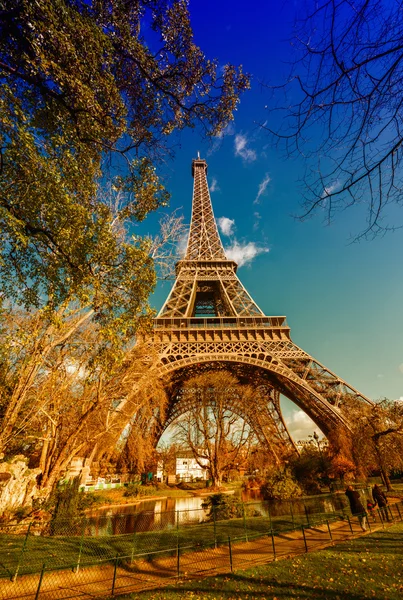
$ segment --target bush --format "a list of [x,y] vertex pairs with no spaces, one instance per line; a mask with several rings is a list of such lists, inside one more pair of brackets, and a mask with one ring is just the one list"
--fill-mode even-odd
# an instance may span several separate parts
[[18,521],[24,520],[26,518],[30,515],[31,511],[30,507],[24,506],[20,506],[13,511],[13,517]]
[[207,511],[207,520],[225,520],[242,517],[243,513],[243,506],[233,495],[218,494],[214,494],[208,497],[202,504],[202,508]]
[[152,495],[156,492],[156,487],[152,485],[143,486],[143,485],[135,483],[130,483],[125,489],[123,496],[126,497],[140,498],[140,497]]
[[106,504],[110,504],[113,503],[113,500],[107,496],[101,493],[93,492],[83,492],[80,496],[78,506],[80,513],[91,508]]
[[182,482],[178,483],[177,488],[184,490],[191,490],[204,489],[206,486],[206,481],[204,480],[199,480],[201,481],[191,482]]
[[290,473],[289,471],[280,471],[267,478],[266,483],[261,487],[262,494],[265,500],[285,500],[303,496],[303,491],[298,483]]

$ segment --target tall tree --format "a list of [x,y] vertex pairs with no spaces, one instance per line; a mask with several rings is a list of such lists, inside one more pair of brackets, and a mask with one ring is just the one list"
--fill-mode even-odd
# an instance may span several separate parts
[[[207,133],[217,133],[231,118],[241,92],[248,87],[248,78],[230,64],[219,70],[215,61],[209,61],[194,43],[186,1],[178,0],[94,1],[69,0],[0,0],[0,300],[4,305],[0,318],[0,453],[9,452],[31,425],[39,426],[43,417],[47,422],[41,461],[60,455],[51,451],[50,430],[60,438],[60,416],[67,427],[72,427],[69,448],[64,450],[64,457],[94,443],[95,414],[99,415],[98,430],[110,444],[149,395],[150,385],[126,387],[136,373],[144,376],[148,369],[130,370],[126,352],[134,360],[131,340],[143,331],[151,315],[147,300],[156,282],[154,259],[165,261],[166,255],[150,239],[132,235],[132,225],[144,219],[148,212],[168,203],[168,195],[156,173],[156,164],[170,153],[172,132],[201,123]],[[60,391],[65,403],[56,410],[40,410],[33,421],[34,407],[51,395],[50,386]],[[101,182],[113,172],[112,187],[121,200],[113,203],[99,192]],[[83,379],[67,368],[82,363]],[[75,403],[82,401],[79,411],[69,422]],[[121,391],[114,387],[113,381],[121,381]],[[52,458],[59,465],[66,459]]]
[[[403,116],[402,101],[403,45],[403,26],[401,0],[320,0],[316,2],[307,0],[304,6],[304,17],[296,24],[296,33],[293,43],[296,53],[291,74],[286,84],[276,89],[277,104],[271,107],[280,109],[284,117],[279,129],[275,123],[271,130],[291,155],[302,154],[307,164],[305,179],[305,208],[302,219],[319,209],[329,222],[337,211],[356,204],[364,204],[367,210],[366,223],[358,237],[370,237],[391,228],[386,219],[387,204],[402,204],[403,166],[402,138]],[[286,93],[286,103],[279,99],[278,91],[282,88]]]
[[239,407],[243,402],[248,403],[253,399],[253,390],[251,386],[243,385],[229,372],[219,371],[202,374],[188,380],[183,387],[182,394],[187,403],[188,411],[177,421],[175,438],[178,443],[191,450],[198,464],[203,468],[207,468],[214,487],[220,487],[223,475],[232,469],[236,469],[239,463],[244,462],[251,446],[256,440],[250,423],[246,423],[240,416],[233,411],[234,404]]
[[[131,290],[129,282],[136,281],[141,266],[151,271],[144,245],[139,239],[117,240],[113,225],[117,217],[128,224],[144,218],[148,212],[167,202],[168,195],[155,172],[155,162],[167,155],[172,133],[185,127],[194,127],[199,121],[209,133],[218,133],[231,118],[241,91],[248,87],[248,80],[241,71],[230,65],[218,70],[216,62],[207,60],[194,42],[186,2],[159,0],[133,2],[100,0],[85,2],[81,0],[1,0],[0,5],[0,198],[0,272],[2,283],[1,292],[25,307],[57,306],[75,294],[92,307],[100,323],[105,322],[117,302],[122,312],[130,312],[129,306],[137,304],[138,290]],[[114,187],[126,191],[126,201],[115,216],[96,193],[97,183],[110,162],[122,172],[114,180]],[[144,283],[146,296],[152,288],[152,273]],[[124,301],[114,293],[118,288],[128,290]]]
[[[32,466],[41,468],[41,494],[47,495],[76,455],[87,456],[90,460],[113,451],[122,433],[136,413],[137,420],[150,421],[156,413],[163,409],[165,401],[164,383],[158,376],[156,351],[145,343],[138,343],[126,352],[124,359],[120,361],[101,361],[98,356],[100,350],[99,331],[95,323],[85,323],[62,341],[61,337],[70,324],[68,320],[54,332],[55,340],[54,344],[43,315],[36,314],[32,317],[22,314],[17,321],[14,310],[12,334],[6,361],[2,361],[0,388],[4,402],[0,404],[0,417],[4,425],[1,433],[3,446],[8,454],[24,454],[30,458]],[[32,365],[40,364],[33,378],[29,377]],[[30,367],[27,373],[24,362]]]
[[399,401],[390,401],[386,399],[368,408],[354,419],[353,448],[356,462],[366,474],[372,471],[379,470],[388,491],[392,488],[389,476],[393,469],[403,469],[403,403]]

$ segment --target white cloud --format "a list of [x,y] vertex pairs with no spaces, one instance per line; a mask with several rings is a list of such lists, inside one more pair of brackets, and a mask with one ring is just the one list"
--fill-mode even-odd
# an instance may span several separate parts
[[253,226],[253,230],[258,230],[260,225],[260,220],[262,219],[262,215],[257,211],[256,212],[255,210],[254,215],[255,220]]
[[289,418],[285,418],[287,426],[292,437],[295,441],[304,440],[315,431],[322,437],[320,430],[318,428],[308,415],[301,410],[294,410]]
[[225,137],[235,135],[235,129],[233,124],[229,123],[218,135],[213,137],[211,145],[207,152],[207,155],[210,155],[217,151],[221,146],[222,142]]
[[188,230],[182,234],[178,240],[177,245],[177,251],[178,255],[182,258],[184,257],[186,253],[189,234]]
[[258,205],[261,196],[265,194],[268,185],[271,180],[270,176],[266,173],[264,177],[264,178],[259,185],[258,192],[256,197],[253,203]]
[[233,260],[241,267],[251,263],[259,254],[265,253],[269,252],[269,248],[256,245],[254,242],[250,242],[243,244],[240,243],[235,239],[230,247],[225,248],[225,252],[228,259]]
[[226,217],[221,217],[217,219],[217,221],[218,227],[222,234],[226,236],[230,236],[234,234],[235,221],[230,219]]
[[322,198],[325,198],[330,195],[336,191],[337,191],[340,186],[340,183],[337,179],[336,181],[328,186],[325,187],[321,195]]
[[210,192],[220,191],[220,188],[219,188],[217,179],[214,177],[213,176],[212,181],[210,187]]
[[235,147],[235,156],[241,156],[245,162],[252,162],[256,160],[257,156],[255,151],[248,147],[248,140],[246,136],[242,134],[236,134],[234,143]]

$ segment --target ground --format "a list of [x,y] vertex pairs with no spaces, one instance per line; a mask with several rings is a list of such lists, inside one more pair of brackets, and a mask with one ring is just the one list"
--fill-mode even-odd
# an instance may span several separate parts
[[133,594],[128,598],[147,600],[177,600],[181,599],[216,600],[312,600],[362,600],[372,598],[378,600],[400,600],[403,596],[402,562],[403,556],[403,524],[400,523],[389,528],[319,551],[225,575],[183,582],[174,587],[137,594]]

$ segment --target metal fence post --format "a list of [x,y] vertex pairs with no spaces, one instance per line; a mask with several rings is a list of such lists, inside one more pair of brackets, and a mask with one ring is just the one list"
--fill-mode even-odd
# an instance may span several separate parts
[[179,538],[177,541],[177,577],[181,576],[180,575],[180,547]]
[[305,548],[305,552],[308,552],[308,548],[305,532],[304,525],[301,525],[301,526],[303,537]]
[[12,577],[11,581],[16,581],[18,574],[20,568],[23,562],[24,555],[28,540],[28,538],[32,524],[32,522],[30,522],[28,526],[27,532],[23,542],[23,545],[19,556],[18,561],[15,572],[14,573]]
[[331,530],[330,525],[328,520],[326,520],[326,522],[328,530],[329,536],[331,541],[333,541],[332,533]]
[[79,551],[76,568],[72,570],[75,572],[76,574],[79,570],[81,559],[84,541],[85,532],[86,528],[86,519],[84,519],[82,530],[82,533],[80,541]]
[[131,558],[131,563],[133,562],[134,558],[135,549],[136,543],[136,530],[134,527],[132,543]]
[[293,529],[295,529],[295,523],[294,516],[293,505],[292,501],[289,501],[290,505],[290,509],[292,520]]
[[117,554],[115,558],[114,564],[114,568],[112,584],[111,595],[113,596],[115,591],[115,587],[117,572],[118,559],[119,555]]
[[133,531],[132,547],[131,554],[131,563],[132,563],[134,559],[134,555],[136,546],[136,540],[137,528],[138,514],[135,518],[134,522]]
[[215,548],[217,548],[216,523],[216,508],[214,505],[212,508],[213,518],[213,522],[214,540]]
[[307,521],[308,528],[309,526],[310,528],[310,525],[309,514],[306,506],[304,502],[304,508]]
[[273,529],[271,529],[271,537],[272,543],[273,557],[275,561],[276,559],[276,553],[274,537]]
[[246,522],[245,505],[246,504],[242,503],[243,519],[244,528],[245,536],[245,541],[248,542],[248,538],[247,531]]
[[38,584],[38,587],[36,591],[35,600],[38,600],[39,598],[40,591],[43,580],[46,567],[46,563],[43,563],[42,570],[41,568],[40,576]]
[[269,501],[267,502],[268,512],[270,527],[271,532],[272,530],[272,520],[270,508],[270,504]]
[[233,561],[232,550],[231,539],[229,535],[228,537],[228,544],[229,550],[230,568],[231,572],[233,572]]

